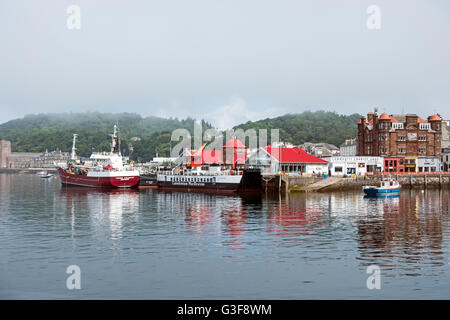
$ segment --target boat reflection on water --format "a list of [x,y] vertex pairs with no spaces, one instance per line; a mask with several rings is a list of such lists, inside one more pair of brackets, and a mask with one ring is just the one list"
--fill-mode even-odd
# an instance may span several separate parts
[[364,195],[363,198],[366,199],[378,199],[395,198],[399,198],[400,196],[399,194],[395,194],[389,195],[391,194],[387,194],[385,195],[378,195],[375,197],[376,196]]
[[443,268],[438,269],[434,268],[445,265],[443,247],[443,232],[442,228],[443,214],[448,209],[449,201],[449,190],[434,190],[430,192],[418,190],[406,190],[401,193],[401,197],[369,200],[367,214],[358,218],[358,238],[360,255],[358,258],[366,265],[376,264],[388,271],[386,277],[395,277],[404,275],[413,276],[433,275],[444,272]]
[[[142,228],[142,223],[148,222],[155,227],[163,223],[175,223],[189,234],[195,235],[196,241],[207,246],[219,245],[233,249],[249,249],[255,241],[271,247],[289,247],[322,248],[313,255],[309,250],[304,251],[308,259],[329,259],[327,255],[321,253],[323,249],[340,251],[340,245],[349,239],[348,230],[355,230],[352,243],[356,244],[357,258],[363,268],[374,263],[383,268],[384,275],[389,278],[401,275],[413,276],[436,273],[436,267],[445,265],[443,247],[443,214],[449,211],[449,190],[420,191],[403,190],[400,196],[363,198],[359,192],[337,193],[235,195],[166,191],[149,189],[144,192],[131,189],[118,189],[108,190],[71,187],[60,189],[61,196],[73,219],[83,220],[79,214],[90,213],[89,223],[100,237],[104,237],[104,228],[108,226],[110,239],[120,239],[131,228]],[[138,221],[139,212],[145,213],[142,220]]]
[[[97,230],[97,235],[104,236],[105,227],[108,227],[111,239],[120,239],[123,233],[122,218],[124,214],[129,214],[135,217],[132,219],[128,218],[129,221],[137,223],[137,214],[139,210],[139,191],[136,189],[106,189],[70,186],[60,188],[61,202],[65,202],[65,207],[71,217],[72,230],[75,231],[75,225],[87,223]],[[80,221],[77,221],[77,216],[77,212]],[[87,218],[80,216],[85,214]]]

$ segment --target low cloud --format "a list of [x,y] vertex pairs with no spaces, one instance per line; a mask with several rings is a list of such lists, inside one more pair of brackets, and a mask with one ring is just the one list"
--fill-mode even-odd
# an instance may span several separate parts
[[243,98],[238,96],[231,96],[227,104],[220,107],[204,115],[203,118],[207,121],[212,123],[216,127],[221,130],[230,129],[234,126],[250,121],[255,121],[270,117],[278,116],[282,114],[282,109],[274,108],[267,108],[263,110],[255,111],[251,109]]

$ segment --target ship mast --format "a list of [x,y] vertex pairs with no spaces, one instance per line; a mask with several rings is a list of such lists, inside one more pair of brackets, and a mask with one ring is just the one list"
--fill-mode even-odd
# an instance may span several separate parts
[[76,156],[76,139],[78,135],[77,134],[73,134],[73,142],[71,155],[71,159],[74,160],[75,160]]
[[117,154],[120,156],[121,156],[120,149],[120,144],[118,134],[118,128],[116,124],[114,126],[114,132],[112,136],[111,134],[112,139],[111,148],[111,154]]

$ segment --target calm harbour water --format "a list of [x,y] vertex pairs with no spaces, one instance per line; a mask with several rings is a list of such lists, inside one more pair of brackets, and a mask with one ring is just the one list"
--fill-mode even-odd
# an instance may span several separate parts
[[[45,180],[33,175],[18,175],[0,174],[0,299],[99,299],[240,299],[348,299],[352,298],[373,299],[450,298],[450,245],[449,190],[404,190],[399,198],[379,199],[364,199],[360,191],[313,194],[291,194],[287,196],[255,196],[249,197],[149,190],[102,191],[93,189],[61,187],[58,179]],[[67,290],[66,285],[66,267],[77,264],[81,269],[81,290]],[[373,264],[381,267],[381,290],[368,290],[366,267]]]

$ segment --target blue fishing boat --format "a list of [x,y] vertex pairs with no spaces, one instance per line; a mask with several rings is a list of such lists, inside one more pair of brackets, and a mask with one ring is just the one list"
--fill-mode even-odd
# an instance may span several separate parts
[[380,186],[363,186],[363,190],[366,195],[372,197],[378,197],[383,196],[381,197],[390,196],[398,196],[401,189],[401,186],[398,181],[395,180],[390,178],[386,178],[388,179],[384,179],[380,182]]

